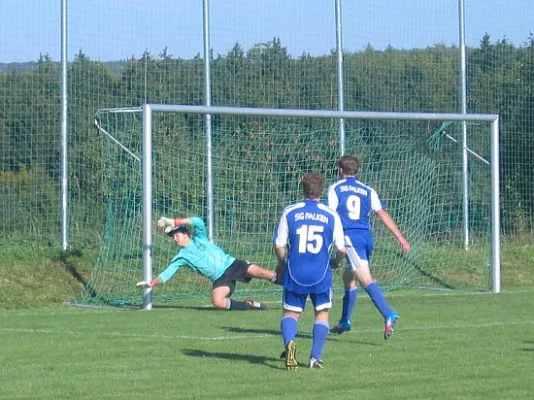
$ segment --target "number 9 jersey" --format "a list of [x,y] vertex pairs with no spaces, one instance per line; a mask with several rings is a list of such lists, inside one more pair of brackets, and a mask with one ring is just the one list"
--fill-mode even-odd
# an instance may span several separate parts
[[375,212],[385,208],[385,204],[380,200],[376,191],[372,188],[362,183],[355,177],[347,177],[336,182],[329,187],[328,192],[328,206],[332,209],[337,211],[341,219],[344,230],[356,229],[371,230],[369,216],[372,209]]
[[293,292],[302,294],[321,293],[328,292],[332,284],[332,270],[330,264],[330,249],[334,244],[338,250],[345,248],[343,230],[339,215],[324,204],[314,200],[303,200],[285,208],[273,239],[274,245],[278,247],[287,247],[287,256],[284,274],[284,287]]

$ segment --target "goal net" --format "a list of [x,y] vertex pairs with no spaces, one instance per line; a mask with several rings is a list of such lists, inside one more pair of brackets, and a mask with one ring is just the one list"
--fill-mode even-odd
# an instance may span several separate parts
[[[177,110],[177,112],[152,112],[152,230],[153,260],[152,269],[154,277],[163,270],[176,252],[175,244],[159,230],[155,223],[160,216],[201,216],[212,229],[213,241],[234,256],[252,261],[268,269],[275,269],[272,247],[272,236],[283,208],[301,198],[298,183],[304,172],[317,171],[325,175],[327,184],[337,179],[337,161],[344,146],[344,154],[356,154],[363,164],[359,179],[376,189],[403,233],[412,245],[412,252],[406,256],[400,256],[400,246],[377,219],[372,219],[376,245],[371,265],[374,278],[387,290],[412,287],[446,290],[487,290],[491,288],[492,226],[491,189],[491,121],[466,122],[440,119],[438,114],[433,119],[421,120],[416,113],[408,119],[344,118],[344,135],[340,135],[339,118],[321,117],[308,110],[304,116],[213,114],[208,129],[211,139],[207,147],[206,115]],[[142,291],[134,285],[143,278],[143,206],[142,151],[143,115],[140,109],[98,110],[96,117],[99,138],[102,142],[102,193],[105,221],[100,252],[84,297],[76,301],[81,304],[108,304],[122,306],[140,306],[143,302]],[[167,284],[157,287],[153,293],[153,304],[209,302],[211,282],[184,267]],[[281,290],[267,282],[253,281],[237,287],[235,298],[280,299]],[[464,169],[462,138],[464,123],[468,133],[468,168]],[[464,170],[468,178],[468,226],[464,219]],[[335,271],[335,291],[342,293],[341,271]],[[469,248],[463,248],[467,231]],[[211,171],[210,182],[206,171]]]

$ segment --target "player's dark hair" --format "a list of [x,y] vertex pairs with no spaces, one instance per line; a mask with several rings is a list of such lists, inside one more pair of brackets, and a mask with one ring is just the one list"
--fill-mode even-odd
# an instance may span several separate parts
[[341,170],[343,174],[348,175],[354,175],[354,176],[358,174],[360,170],[361,164],[358,158],[352,155],[343,155],[338,161],[338,166]]
[[323,193],[324,189],[325,180],[322,174],[314,172],[311,172],[304,175],[301,181],[301,185],[304,197],[308,199],[319,199]]
[[173,237],[176,232],[179,232],[187,234],[190,238],[192,235],[189,226],[185,225],[180,225],[172,228],[167,234],[168,236]]

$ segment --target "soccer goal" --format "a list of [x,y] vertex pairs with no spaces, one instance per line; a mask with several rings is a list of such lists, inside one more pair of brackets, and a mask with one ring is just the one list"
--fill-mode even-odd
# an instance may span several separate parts
[[[376,189],[412,246],[412,253],[400,256],[400,247],[378,220],[373,224],[376,241],[372,265],[373,276],[387,289],[415,287],[444,290],[483,290],[500,291],[499,190],[498,115],[294,110],[147,104],[139,108],[107,109],[96,112],[96,123],[102,139],[102,188],[106,218],[99,258],[91,277],[87,296],[77,302],[85,304],[141,305],[145,308],[170,302],[191,303],[209,301],[211,284],[184,267],[168,283],[153,290],[135,288],[138,280],[149,280],[165,267],[176,251],[174,243],[154,226],[160,216],[199,216],[205,219],[211,239],[236,257],[247,259],[270,269],[275,267],[271,237],[284,206],[301,199],[298,183],[303,173],[314,170],[324,174],[328,184],[337,178],[336,162],[341,153],[358,155],[363,164],[360,179]],[[236,297],[279,298],[281,291],[269,283],[254,282],[237,287]],[[335,272],[335,290],[342,291],[341,272]],[[465,148],[462,143],[462,133],[466,127],[469,139]],[[463,246],[466,230],[469,234],[469,250]],[[463,206],[466,192],[468,200],[468,219]],[[339,118],[344,120],[344,132],[340,133]],[[465,150],[468,155],[467,169],[464,164]],[[469,186],[463,185],[466,172]]]

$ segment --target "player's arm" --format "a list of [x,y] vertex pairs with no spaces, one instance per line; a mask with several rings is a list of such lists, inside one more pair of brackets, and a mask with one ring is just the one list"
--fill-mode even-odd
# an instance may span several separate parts
[[150,286],[152,287],[155,287],[163,283],[162,279],[159,276],[155,278],[150,282]]
[[334,185],[331,185],[328,190],[327,197],[327,203],[328,207],[334,210],[337,210],[339,203],[339,199],[335,190]]
[[172,218],[162,217],[158,220],[158,225],[163,228],[168,227],[173,227],[181,225],[191,225],[194,229],[194,236],[200,239],[208,239],[207,233],[206,226],[202,218],[195,216],[190,216],[192,217],[182,218],[176,217]]
[[165,217],[161,217],[158,221],[158,226],[163,227],[163,228],[168,226],[173,227],[181,225],[194,225],[192,221],[199,222],[195,220],[200,219],[202,225],[204,225],[203,220],[198,217],[193,217],[183,218],[175,217],[171,218]]
[[160,282],[160,283],[164,283],[166,282],[176,273],[180,266],[176,263],[170,263],[165,270],[161,272],[157,278]]
[[376,211],[376,214],[380,219],[385,226],[391,233],[400,244],[402,253],[404,254],[409,252],[411,248],[410,244],[404,237],[400,231],[397,225],[393,219],[390,215],[384,208],[380,210]]
[[335,257],[330,260],[331,267],[335,269],[339,267],[342,261],[345,256],[347,251],[345,246],[345,242],[344,233],[342,225],[341,220],[338,214],[336,212],[334,220],[334,244],[336,248],[336,252]]
[[183,266],[184,262],[181,257],[175,256],[171,262],[164,271],[163,271],[156,277],[152,279],[149,283],[142,281],[138,282],[137,286],[145,286],[147,285],[151,287],[155,287],[166,282]]
[[154,278],[150,282],[144,281],[137,282],[137,286],[141,286],[146,287],[146,286],[155,287],[160,285],[166,282],[180,269],[182,262],[178,262],[178,259],[175,257],[163,272]]
[[284,242],[283,236],[281,237],[277,231],[277,235],[275,235],[274,249],[274,253],[277,260],[277,264],[275,269],[275,273],[280,277],[282,276],[285,266],[286,260],[286,242]]
[[337,248],[335,257],[333,257],[330,261],[332,268],[336,269],[339,268],[340,265],[344,258],[346,254],[346,248],[343,247],[342,249]]
[[180,225],[187,225],[191,223],[190,218],[183,218],[175,217],[171,218],[167,217],[162,217],[158,220],[157,224],[162,228],[169,227],[174,227]]
[[286,253],[286,249],[284,245],[284,247],[280,247],[276,245],[274,247],[274,251],[277,261],[277,263],[275,271],[277,275],[281,275],[284,269],[285,263]]
[[285,267],[286,257],[286,250],[288,239],[288,226],[285,211],[280,219],[280,220],[277,228],[274,235],[273,242],[274,246],[273,246],[276,259],[277,259],[277,265],[275,271],[277,276],[281,277],[283,273]]
[[175,226],[184,225],[190,225],[191,223],[191,219],[194,217],[185,218],[181,218],[175,217],[174,220],[174,224]]

